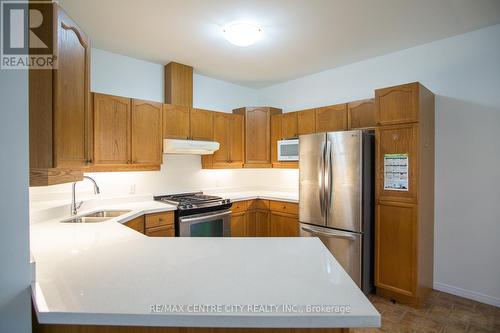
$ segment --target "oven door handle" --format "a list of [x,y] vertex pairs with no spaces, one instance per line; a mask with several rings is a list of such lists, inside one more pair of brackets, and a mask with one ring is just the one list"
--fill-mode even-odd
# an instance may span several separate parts
[[195,222],[197,221],[211,219],[223,216],[229,215],[233,212],[231,210],[227,210],[222,212],[214,214],[203,214],[202,216],[188,217],[181,217],[180,220],[181,223],[188,222]]

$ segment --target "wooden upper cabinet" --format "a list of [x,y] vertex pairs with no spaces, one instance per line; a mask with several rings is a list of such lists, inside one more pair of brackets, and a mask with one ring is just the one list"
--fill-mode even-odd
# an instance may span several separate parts
[[297,138],[298,136],[298,121],[297,112],[290,112],[288,113],[284,113],[282,117],[282,138],[284,139]]
[[231,113],[229,122],[230,132],[230,140],[229,138],[230,146],[230,153],[229,158],[231,164],[232,162],[233,167],[241,167],[244,162],[244,142],[245,138],[244,123],[244,116],[240,115],[232,114]]
[[90,114],[89,72],[90,66],[90,40],[71,18],[59,8],[57,19],[58,24],[57,29],[57,50],[58,68],[55,72],[55,95],[54,124],[55,128],[54,139],[54,167],[80,167],[90,163],[90,148],[89,144]]
[[310,134],[316,132],[316,113],[315,109],[309,109],[307,110],[298,111],[297,114],[297,129],[298,135]]
[[132,164],[149,164],[160,165],[162,161],[162,103],[133,99],[132,101],[131,122],[131,138]]
[[212,112],[213,116],[213,140],[220,144],[220,148],[211,155],[206,155],[202,156],[202,164],[203,168],[240,168],[243,166],[244,158],[244,118],[242,115],[217,112]]
[[274,165],[278,163],[278,153],[277,142],[282,139],[283,135],[282,136],[283,126],[283,114],[276,114],[271,117],[271,158],[273,165]]
[[82,169],[91,162],[91,156],[92,134],[89,85],[90,81],[90,39],[74,21],[57,5],[52,5],[56,7],[44,6],[46,11],[53,11],[55,15],[53,22],[54,27],[47,27],[47,34],[54,32],[55,53],[58,69],[34,69],[29,71],[29,116],[30,138],[30,186],[36,186],[49,185],[73,181],[82,179]]
[[234,113],[245,115],[245,167],[272,167],[271,160],[270,146],[271,142],[270,137],[271,115],[281,113],[280,109],[265,107],[250,107],[233,110]]
[[316,132],[321,132],[340,131],[347,130],[347,104],[339,104],[337,105],[327,106],[316,109]]
[[419,97],[419,83],[412,83],[375,90],[376,114],[376,120],[378,125],[385,125],[416,122],[418,121]]
[[213,140],[213,116],[214,112],[207,110],[192,108],[191,111],[191,139],[196,140],[204,140],[209,141]]
[[126,164],[130,162],[130,121],[131,99],[127,98],[102,94],[94,93],[94,164]]
[[163,104],[163,139],[189,139],[190,135],[190,108],[186,106],[181,106],[169,104]]
[[193,107],[193,67],[178,63],[171,62],[166,65],[164,70],[165,76],[165,103],[182,106],[189,108]]
[[[418,124],[406,124],[404,125],[396,125],[380,127],[376,129],[376,159],[377,174],[376,178],[377,198],[378,201],[395,201],[416,203],[418,190],[418,154]],[[408,190],[395,190],[385,189],[384,182],[384,159],[387,154],[408,154]]]
[[230,130],[230,114],[227,114],[219,112],[214,112],[213,119],[213,125],[214,141],[219,142],[220,146],[219,150],[215,151],[212,157],[212,163],[217,164],[224,164],[230,162],[230,152],[231,146],[230,139],[231,135]]
[[376,126],[375,107],[375,99],[366,99],[362,100],[348,103],[348,129],[372,129]]

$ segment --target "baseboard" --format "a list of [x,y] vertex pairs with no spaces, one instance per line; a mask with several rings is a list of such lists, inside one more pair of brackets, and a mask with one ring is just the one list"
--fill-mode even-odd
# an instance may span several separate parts
[[442,283],[438,282],[434,282],[433,289],[444,292],[469,299],[473,300],[498,307],[500,307],[500,298],[495,297],[487,295],[477,292],[457,287]]

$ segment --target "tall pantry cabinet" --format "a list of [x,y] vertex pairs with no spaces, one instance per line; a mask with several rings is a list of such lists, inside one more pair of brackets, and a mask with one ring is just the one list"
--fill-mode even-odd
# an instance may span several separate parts
[[418,82],[375,90],[376,116],[376,168],[375,283],[378,294],[402,303],[420,306],[433,285],[433,246],[434,224],[434,94]]

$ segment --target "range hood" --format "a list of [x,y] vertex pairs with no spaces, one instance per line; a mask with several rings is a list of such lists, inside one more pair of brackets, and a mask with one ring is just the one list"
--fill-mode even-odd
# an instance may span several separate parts
[[173,139],[163,139],[163,154],[172,154],[195,155],[207,155],[212,154],[219,149],[220,145],[218,142],[212,141],[183,140]]

